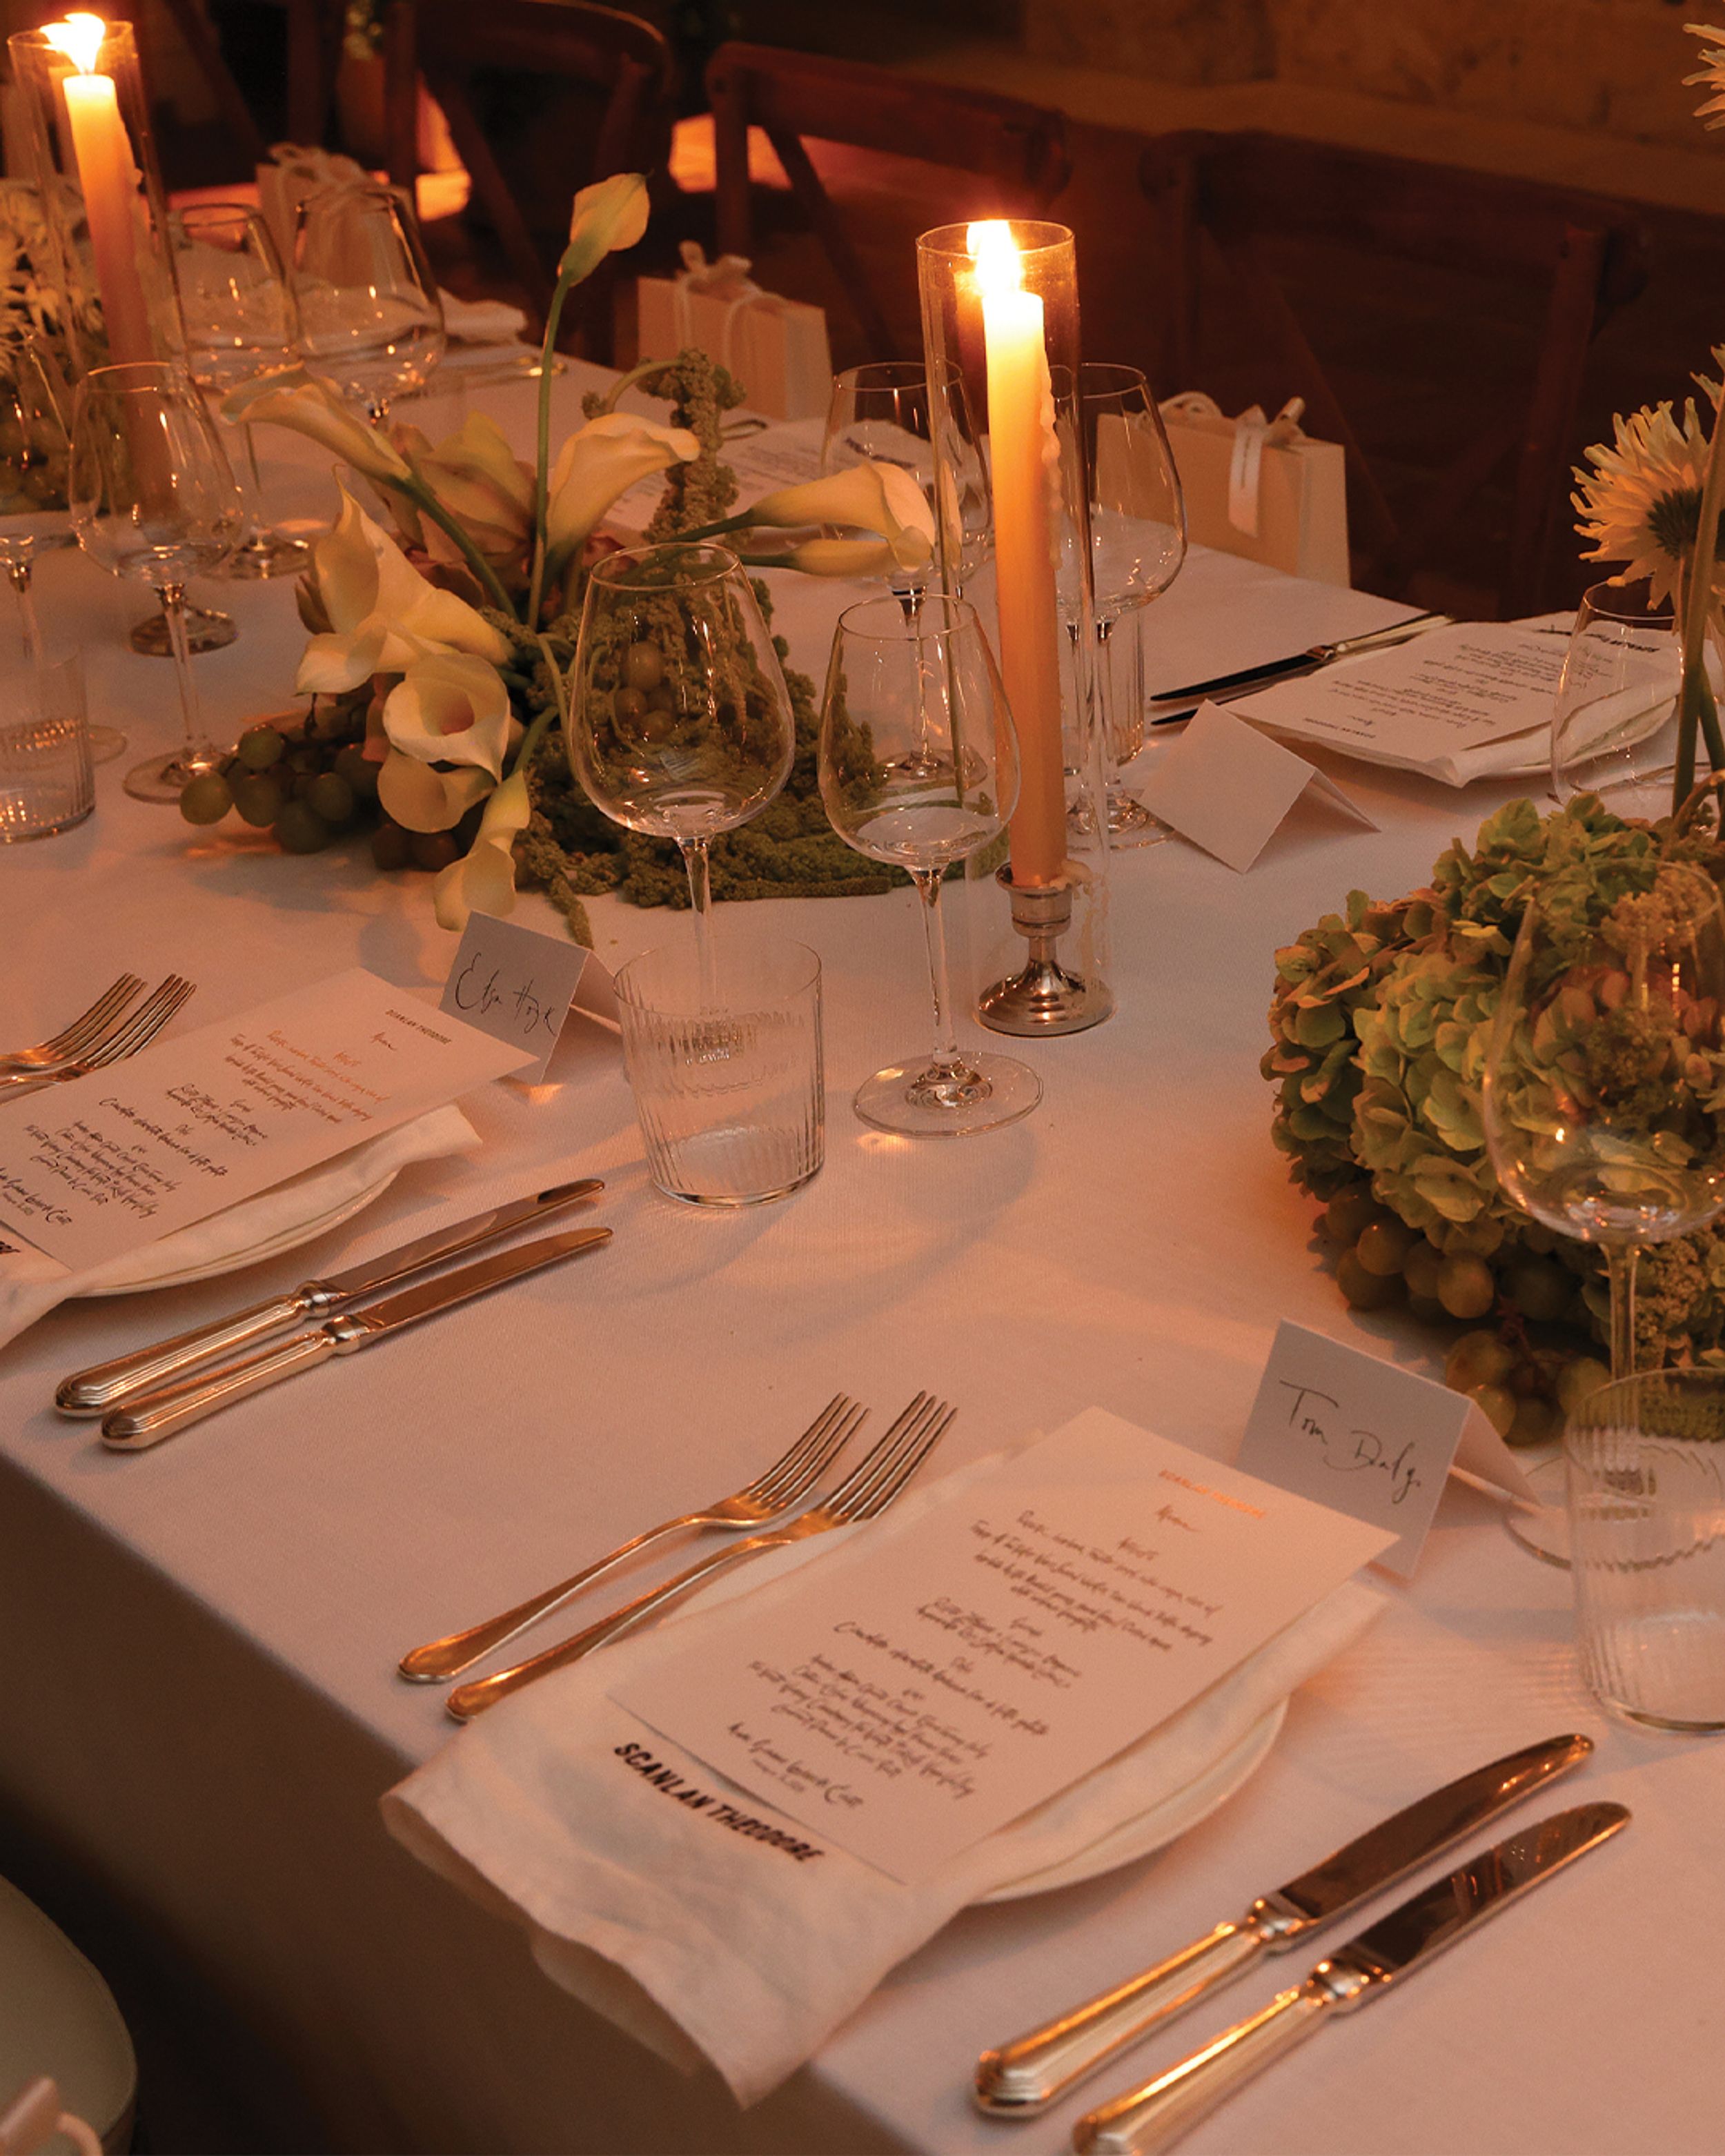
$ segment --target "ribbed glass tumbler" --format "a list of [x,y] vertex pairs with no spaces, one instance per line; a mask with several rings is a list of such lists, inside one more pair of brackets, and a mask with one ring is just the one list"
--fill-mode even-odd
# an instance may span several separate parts
[[786,1196],[816,1175],[824,1160],[824,1109],[820,968],[816,953],[798,943],[774,940],[726,948],[715,978],[704,976],[693,946],[665,946],[625,964],[617,982],[624,1057],[653,1182],[666,1195],[688,1204],[734,1209]]
[[1670,1370],[1630,1376],[1599,1389],[1572,1414],[1564,1439],[1577,1626],[1584,1675],[1601,1702],[1641,1723],[1682,1732],[1725,1728],[1725,1372]]

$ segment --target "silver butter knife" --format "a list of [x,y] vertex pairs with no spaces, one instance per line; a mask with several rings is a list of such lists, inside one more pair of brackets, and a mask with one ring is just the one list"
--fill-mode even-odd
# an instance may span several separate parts
[[1631,1814],[1620,1804],[1598,1801],[1553,1815],[1471,1858],[1458,1870],[1419,1893],[1317,1964],[1305,1981],[1158,2079],[1115,2098],[1080,2119],[1071,2144],[1080,2156],[1136,2156],[1165,2148],[1245,2082],[1322,2025],[1333,2012],[1348,2013],[1422,1965],[1524,1893],[1605,1841],[1627,1825]]
[[588,1178],[554,1186],[418,1238],[362,1265],[305,1282],[287,1293],[67,1378],[56,1391],[55,1405],[63,1414],[86,1417],[101,1415],[133,1394],[159,1389],[196,1367],[310,1318],[326,1317],[365,1293],[392,1286],[436,1263],[470,1250],[522,1225],[550,1219],[566,1208],[603,1191],[602,1180]]
[[600,1247],[613,1238],[609,1228],[588,1226],[516,1246],[374,1303],[334,1317],[314,1330],[297,1333],[262,1354],[221,1368],[187,1384],[145,1395],[105,1417],[101,1432],[104,1443],[122,1451],[144,1450],[214,1412],[334,1355],[352,1353],[407,1326],[569,1256]]
[[1265,683],[1282,676],[1310,671],[1339,659],[1375,649],[1386,649],[1428,630],[1451,624],[1451,617],[1430,611],[1407,616],[1379,629],[1309,647],[1303,651],[1173,689],[1156,692],[1147,700],[1153,705],[1163,705],[1205,696],[1249,683]]
[[1069,2088],[1219,1985],[1235,1979],[1265,1953],[1279,1953],[1394,1883],[1591,1755],[1594,1743],[1584,1734],[1563,1734],[1525,1748],[1459,1778],[1378,1824],[1296,1878],[1254,1902],[1246,1914],[1040,2028],[980,2056],[973,2080],[976,2104],[989,2115],[1022,2118],[1036,2115]]

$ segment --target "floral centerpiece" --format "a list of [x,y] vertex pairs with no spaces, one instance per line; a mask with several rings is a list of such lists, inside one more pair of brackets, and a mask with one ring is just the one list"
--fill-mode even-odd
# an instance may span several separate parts
[[[434,445],[413,427],[374,430],[300,370],[264,377],[229,398],[229,416],[293,428],[334,453],[369,494],[341,485],[340,515],[300,586],[300,615],[310,634],[295,685],[312,700],[302,723],[251,727],[223,769],[188,784],[181,804],[188,821],[212,824],[234,813],[292,851],[316,851],[341,832],[367,826],[377,866],[433,870],[438,921],[459,930],[472,909],[507,912],[520,880],[542,886],[587,941],[583,896],[612,890],[641,904],[687,903],[674,847],[615,829],[591,806],[572,775],[561,730],[585,579],[593,560],[617,547],[602,521],[620,497],[644,479],[664,482],[645,541],[723,537],[748,564],[851,577],[926,567],[932,557],[933,514],[912,478],[875,463],[771,494],[737,515],[737,480],[723,461],[726,416],[743,398],[729,373],[696,350],[645,362],[583,404],[586,419],[552,455],[550,405],[556,336],[567,294],[610,252],[639,239],[648,215],[644,180],[621,174],[581,192],[549,311],[540,378],[536,463],[526,465],[482,414]],[[797,760],[784,793],[747,829],[713,845],[713,891],[718,897],[880,891],[894,875],[864,864],[829,831],[814,783],[818,724],[814,684],[787,672],[797,726]],[[629,388],[667,403],[664,421],[619,408]],[[845,536],[794,536],[809,527],[839,527]]]
[[[1450,1345],[1445,1372],[1516,1442],[1555,1435],[1566,1409],[1609,1374],[1595,1349],[1608,1336],[1607,1282],[1599,1252],[1534,1223],[1502,1193],[1486,1153],[1480,1096],[1487,1045],[1520,920],[1530,896],[1580,937],[1644,905],[1663,878],[1698,869],[1725,886],[1725,844],[1719,814],[1687,814],[1698,774],[1725,770],[1725,742],[1705,659],[1720,626],[1719,527],[1725,500],[1725,396],[1718,379],[1697,377],[1711,414],[1666,401],[1615,421],[1613,443],[1589,449],[1574,499],[1589,559],[1622,565],[1613,582],[1648,579],[1651,603],[1674,598],[1682,651],[1671,816],[1648,824],[1624,819],[1588,795],[1548,815],[1519,800],[1486,820],[1471,850],[1457,841],[1437,861],[1429,886],[1388,903],[1358,891],[1278,954],[1264,1075],[1277,1087],[1272,1132],[1297,1184],[1325,1202],[1319,1224],[1335,1255],[1337,1287],[1357,1309],[1402,1306],[1425,1323],[1470,1327]],[[1712,1229],[1641,1250],[1635,1308],[1636,1366],[1725,1361],[1725,1232]],[[1712,41],[1695,77],[1714,94],[1702,110],[1709,126],[1725,125],[1725,31],[1690,24],[1689,33]],[[1589,1052],[1609,1052],[1604,1028]]]

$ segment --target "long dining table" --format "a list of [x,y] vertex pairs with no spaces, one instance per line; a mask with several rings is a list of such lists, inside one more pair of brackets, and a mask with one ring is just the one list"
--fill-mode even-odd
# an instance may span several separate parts
[[[1387,898],[1425,880],[1440,850],[1531,781],[1451,790],[1404,773],[1323,760],[1378,829],[1302,803],[1245,875],[1178,840],[1114,855],[1109,876],[1115,1016],[1079,1036],[1021,1045],[1046,1091],[1027,1122],[965,1143],[893,1140],[852,1117],[855,1085],[928,1030],[914,895],[760,903],[754,916],[816,948],[824,968],[826,1166],[789,1201],[730,1214],[691,1211],[652,1190],[614,1036],[574,1018],[544,1086],[491,1085],[465,1102],[481,1149],[408,1170],[376,1204],[323,1239],[224,1279],[61,1306],[0,1353],[0,1626],[12,1674],[0,1722],[0,1807],[63,1853],[292,2076],[332,2148],[372,2151],[924,2151],[981,2156],[1061,2148],[1080,2111],[1266,2000],[1316,1957],[1270,1964],[1034,2124],[988,2122],[968,2101],[975,2055],[1209,1928],[1385,1812],[1491,1756],[1565,1728],[1590,1734],[1596,1758],[1565,1790],[1627,1802],[1630,1830],[1498,1926],[1262,2077],[1189,2135],[1193,2156],[1680,2156],[1717,2150],[1725,2025],[1725,1745],[1614,1722],[1579,1682],[1566,1576],[1517,1548],[1486,1494],[1452,1483],[1414,1580],[1370,1575],[1386,1606],[1365,1637],[1301,1690],[1266,1763],[1227,1803],[1164,1851],[1065,1890],[966,1912],[909,1958],[785,2087],[742,2112],[712,2075],[682,2078],[542,1975],[519,1933],[413,1861],[383,1830],[378,1795],[452,1737],[439,1696],[396,1677],[403,1649],[518,1599],[653,1521],[743,1482],[840,1389],[887,1415],[918,1385],[957,1404],[948,1466],[1096,1404],[1222,1459],[1233,1455],[1278,1320],[1289,1317],[1433,1373],[1440,1346],[1404,1319],[1350,1313],[1269,1132],[1271,1092],[1259,1073],[1276,950],[1358,887]],[[107,765],[95,816],[74,834],[3,853],[6,1045],[49,1033],[122,969],[198,983],[183,1025],[221,1017],[354,964],[434,993],[454,947],[433,921],[428,877],[376,872],[362,843],[305,858],[126,798]],[[146,1454],[117,1455],[50,1404],[64,1374],[506,1198],[579,1173],[605,1178],[603,1257],[526,1281],[370,1354],[259,1396]],[[1210,650],[1218,667],[1388,619],[1387,603],[1204,558],[1151,614],[1144,636],[1153,681]],[[172,737],[172,672],[123,643],[147,598],[67,552],[38,572],[48,631],[84,647],[94,711],[149,748]],[[215,732],[289,704],[300,634],[286,586],[223,584],[239,640],[195,664]],[[857,589],[773,576],[792,664],[819,679],[834,614]],[[596,947],[608,965],[690,930],[684,916],[593,902]],[[265,439],[276,497],[327,515],[331,480],[309,444]],[[470,393],[525,444],[532,393],[519,384]],[[559,432],[578,421],[578,367],[557,384]],[[447,398],[415,417],[434,434],[459,416]]]

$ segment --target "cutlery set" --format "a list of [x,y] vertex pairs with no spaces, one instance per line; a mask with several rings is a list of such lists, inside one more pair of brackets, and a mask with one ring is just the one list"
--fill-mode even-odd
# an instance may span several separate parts
[[1254,693],[1276,681],[1298,678],[1320,670],[1337,660],[1389,649],[1436,629],[1451,625],[1451,617],[1430,611],[1409,616],[1379,630],[1316,645],[1296,654],[1154,694],[1149,696],[1147,724],[1152,728],[1183,724],[1194,716],[1199,704],[1206,700],[1226,704]]
[[[73,1374],[57,1389],[56,1406],[67,1416],[101,1417],[105,1445],[140,1451],[258,1390],[612,1240],[608,1227],[568,1228],[442,1272],[439,1266],[598,1197],[604,1184],[589,1178],[531,1194],[169,1339]],[[1591,1755],[1591,1739],[1565,1733],[1486,1764],[1396,1812],[1200,1938],[1044,2025],[980,2055],[973,2089],[978,2108],[1000,2120],[1028,2120],[1266,1955],[1281,1954],[1389,1888]],[[812,1536],[880,1517],[899,1498],[955,1419],[950,1405],[921,1391],[841,1480],[816,1489],[868,1413],[840,1393],[773,1464],[737,1491],[644,1529],[580,1570],[506,1611],[408,1651],[398,1671],[416,1683],[447,1683],[561,1610],[605,1575],[655,1544],[684,1533],[722,1536],[719,1548],[552,1647],[449,1691],[446,1709],[462,1722],[552,1671],[575,1663],[726,1569]],[[1319,1960],[1301,1982],[1168,2070],[1091,2110],[1072,2129],[1077,2156],[1132,2156],[1166,2148],[1250,2078],[1338,2014],[1348,2014],[1621,1830],[1631,1815],[1621,1804],[1596,1801],[1555,1814],[1474,1856]],[[194,991],[172,975],[126,1019],[143,982],[127,974],[56,1036],[0,1056],[0,1096],[103,1068],[146,1045]],[[1175,693],[1194,696],[1300,669],[1436,624],[1439,616]]]

